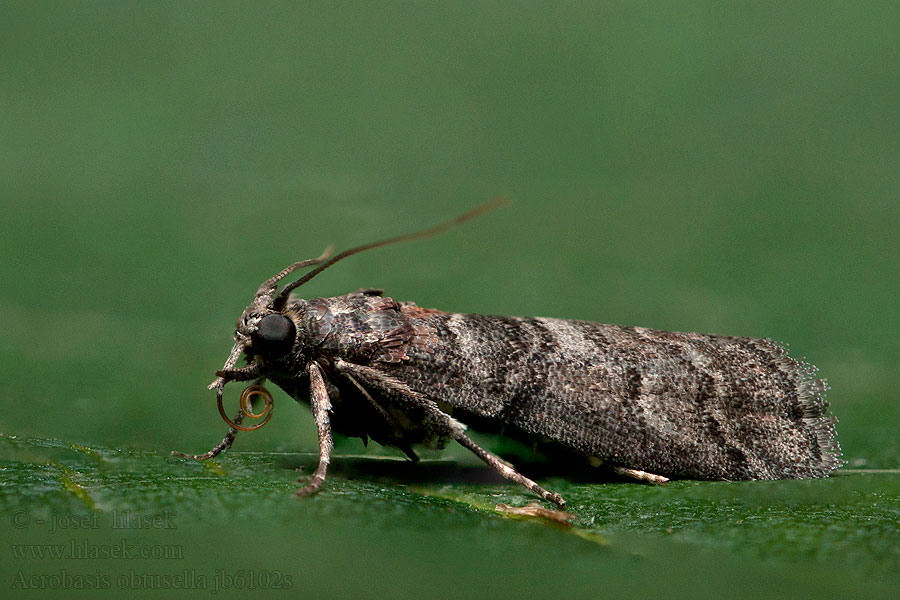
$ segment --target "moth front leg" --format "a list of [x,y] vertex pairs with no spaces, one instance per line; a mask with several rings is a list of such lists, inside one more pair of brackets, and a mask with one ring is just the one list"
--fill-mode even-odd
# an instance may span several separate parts
[[[234,441],[238,430],[230,426],[224,438],[224,439],[210,450],[202,454],[190,454],[176,451],[172,451],[172,455],[181,458],[186,458],[198,461],[203,461],[211,459],[217,456],[224,451],[230,448]],[[239,412],[232,421],[240,426],[244,416],[243,412]]]
[[329,412],[332,408],[320,367],[314,362],[310,362],[307,369],[310,378],[311,398],[311,406],[317,430],[319,449],[319,461],[318,466],[309,483],[297,491],[295,496],[305,496],[315,493],[326,479],[326,474],[330,459],[330,455],[333,448],[333,442],[329,416]]
[[[230,427],[222,441],[205,453],[201,454],[191,454],[173,451],[171,455],[181,458],[186,458],[198,461],[203,461],[212,459],[231,447],[238,431],[235,427]],[[240,426],[245,415],[243,411],[239,411],[231,421],[235,424]],[[262,385],[266,379],[259,377],[258,368],[255,366],[253,371],[256,375],[254,385]],[[219,376],[224,377],[228,374],[219,370]],[[220,388],[217,393],[222,393]],[[243,372],[251,372],[247,370]]]
[[248,366],[217,370],[216,375],[229,381],[246,381],[258,378],[260,375],[259,365],[254,363]]

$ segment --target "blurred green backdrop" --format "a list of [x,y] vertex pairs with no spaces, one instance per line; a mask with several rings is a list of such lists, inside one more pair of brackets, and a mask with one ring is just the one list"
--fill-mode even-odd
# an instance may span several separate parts
[[[511,205],[438,238],[352,258],[303,288],[304,295],[335,295],[373,285],[400,299],[459,312],[537,315],[776,339],[818,366],[831,385],[830,399],[848,467],[857,470],[900,469],[900,5],[891,2],[632,3],[424,2],[350,3],[6,2],[0,10],[0,359],[5,388],[0,433],[165,456],[170,449],[202,451],[220,439],[225,429],[205,388],[229,352],[234,322],[261,280],[334,242],[338,249],[436,224],[496,195],[509,194]],[[444,517],[444,509],[406,498],[369,505],[366,492],[333,510],[322,497],[303,504],[271,501],[291,536],[276,543],[261,534],[246,536],[246,548],[221,551],[236,562],[240,550],[306,557],[326,550],[357,573],[338,587],[301,567],[293,574],[299,587],[323,593],[398,586],[437,598],[461,587],[484,592],[582,594],[615,579],[617,589],[654,591],[638,574],[666,573],[672,594],[764,580],[771,568],[786,591],[842,585],[846,574],[828,580],[844,550],[859,551],[857,589],[900,582],[900,482],[886,473],[879,484],[847,477],[832,503],[859,501],[864,487],[888,512],[879,514],[877,532],[849,533],[824,558],[809,541],[809,556],[755,549],[751,560],[721,539],[723,529],[660,546],[646,527],[621,528],[632,545],[650,548],[634,566],[621,538],[599,554],[587,541],[477,513],[467,519]],[[276,397],[279,413],[264,431],[239,437],[235,451],[314,451],[314,427],[306,410]],[[4,504],[11,511],[27,499],[65,514],[78,510],[51,487],[23,491],[19,477],[28,464],[68,463],[8,449]],[[186,518],[178,534],[224,547],[220,522],[243,518],[227,506]],[[129,505],[129,492],[112,484],[104,489],[106,505],[162,511],[166,496]],[[634,501],[619,517],[657,510],[641,502],[660,493],[640,486],[608,487]],[[502,566],[516,565],[544,583],[513,577]],[[261,530],[279,540],[285,529],[265,524]],[[339,447],[352,454],[366,451],[354,442]],[[695,568],[721,567],[699,579]]]

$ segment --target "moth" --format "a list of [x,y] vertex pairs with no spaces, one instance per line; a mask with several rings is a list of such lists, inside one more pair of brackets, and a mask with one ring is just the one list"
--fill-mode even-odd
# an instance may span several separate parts
[[[291,296],[292,292],[333,264],[356,253],[394,243],[433,235],[495,207],[495,201],[431,229],[292,264],[262,284],[236,324],[233,349],[209,388],[215,390],[219,411],[230,427],[226,436],[215,448],[202,455],[176,454],[204,461],[229,448],[238,430],[255,430],[271,418],[272,398],[261,384],[268,379],[299,402],[309,403],[317,427],[319,458],[317,470],[296,495],[304,496],[318,491],[325,480],[333,446],[332,431],[398,448],[416,461],[415,445],[439,449],[456,440],[507,479],[564,508],[565,499],[518,472],[513,466],[480,447],[466,435],[467,426],[541,444],[570,457],[646,482],[665,483],[670,478],[735,480],[825,477],[841,463],[835,428],[824,398],[826,385],[813,366],[788,356],[783,346],[768,339],[674,332],[573,320],[451,313],[393,299],[370,287],[337,297],[304,299]],[[231,420],[223,409],[223,388],[229,382],[254,382],[241,395],[241,411]],[[314,267],[304,275],[278,289],[279,283],[297,270]],[[262,418],[254,427],[241,425],[245,417]],[[264,412],[254,412],[253,400],[264,399]],[[236,366],[243,355],[247,365]]]

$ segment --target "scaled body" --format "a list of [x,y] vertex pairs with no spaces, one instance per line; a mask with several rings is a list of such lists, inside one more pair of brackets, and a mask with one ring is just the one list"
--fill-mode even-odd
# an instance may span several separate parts
[[[500,205],[496,200],[430,229],[294,263],[264,282],[236,323],[233,348],[209,389],[215,389],[220,414],[231,427],[222,442],[203,455],[176,454],[203,461],[229,448],[237,431],[261,428],[271,415],[271,397],[260,385],[268,378],[298,401],[308,401],[316,424],[319,446],[319,465],[309,482],[296,493],[302,496],[318,491],[325,480],[333,444],[332,430],[394,446],[416,460],[415,444],[439,449],[454,439],[505,477],[564,507],[563,497],[545,489],[475,443],[466,434],[467,425],[534,442],[624,475],[662,484],[670,477],[713,479],[762,479],[823,477],[841,464],[834,426],[823,397],[825,386],[813,367],[788,357],[783,348],[770,340],[668,332],[571,320],[446,313],[383,297],[381,290],[365,289],[336,298],[292,299],[291,292],[336,262],[361,251],[432,235]],[[230,420],[223,407],[223,389],[230,381],[254,381],[241,395],[241,412]],[[252,407],[251,397],[265,397],[267,410],[258,415]],[[278,286],[288,275],[308,267],[315,267],[295,281]],[[261,420],[252,427],[240,425],[245,416]],[[248,365],[235,366],[243,355]]]
[[[667,476],[709,479],[765,479],[822,477],[839,465],[833,421],[826,413],[823,380],[813,379],[814,368],[788,357],[781,347],[769,340],[659,331],[571,320],[505,317],[446,313],[382,297],[377,290],[366,290],[341,297],[290,302],[284,311],[297,325],[300,352],[285,358],[289,362],[318,361],[336,393],[332,393],[332,422],[336,430],[408,449],[415,443],[439,447],[455,436],[453,427],[431,419],[397,382],[454,417],[453,421],[539,440],[547,440],[578,455],[628,468]],[[306,397],[306,385],[295,380],[296,366],[278,361],[260,371],[299,400]],[[353,378],[370,394],[367,399],[347,377]]]

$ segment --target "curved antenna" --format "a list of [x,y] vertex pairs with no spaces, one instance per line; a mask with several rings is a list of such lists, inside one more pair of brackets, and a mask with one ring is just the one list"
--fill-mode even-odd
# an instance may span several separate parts
[[396,243],[425,238],[435,235],[464,222],[507,204],[509,199],[501,196],[493,199],[455,218],[430,228],[420,231],[391,238],[376,242],[363,245],[343,251],[307,273],[299,279],[284,286],[280,292],[275,302],[276,306],[280,306],[285,302],[292,291],[307,282],[327,268],[346,257],[368,250]]
[[330,244],[319,257],[296,262],[285,268],[277,274],[264,282],[258,289],[257,295],[270,294],[273,292],[277,282],[289,274],[298,269],[319,264],[328,259],[334,251],[334,246]]

